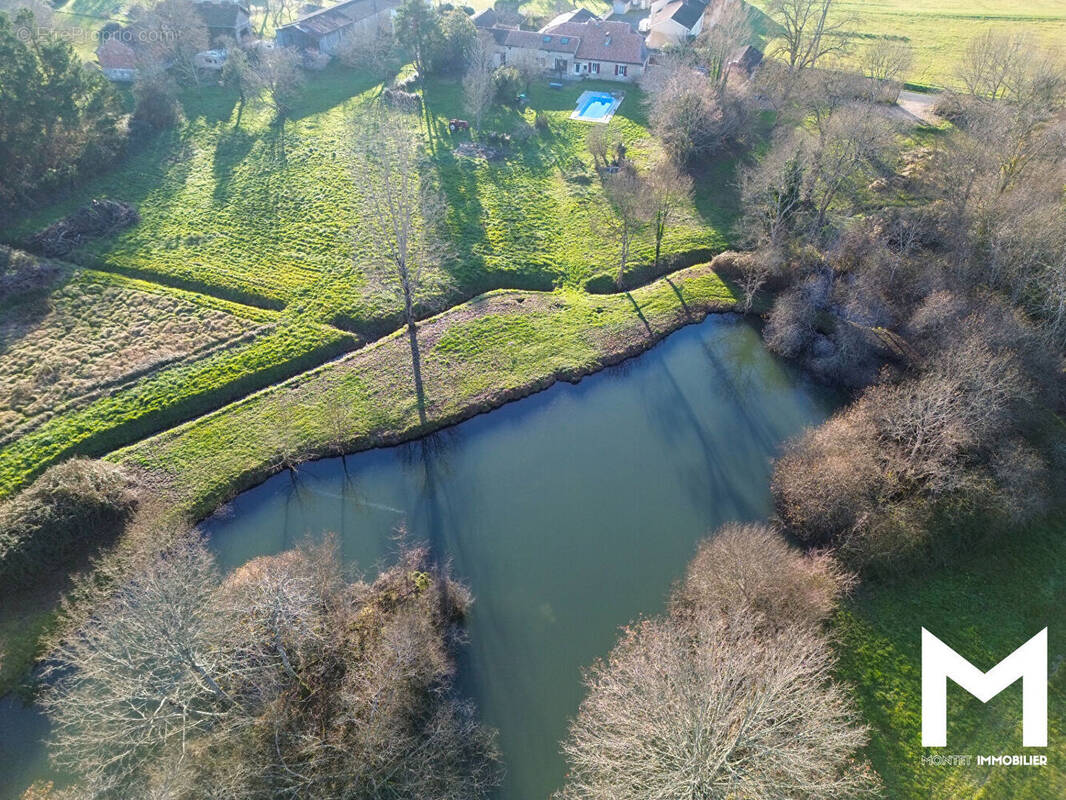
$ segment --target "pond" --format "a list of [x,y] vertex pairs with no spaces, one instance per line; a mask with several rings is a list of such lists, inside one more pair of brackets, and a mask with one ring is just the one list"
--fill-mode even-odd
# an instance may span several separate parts
[[[640,615],[657,613],[700,539],[724,521],[763,519],[772,511],[768,485],[772,460],[786,439],[827,417],[836,399],[769,354],[753,324],[733,315],[719,315],[678,332],[642,356],[571,385],[561,384],[418,442],[304,465],[295,480],[282,474],[245,493],[204,524],[222,566],[232,569],[253,557],[291,548],[309,534],[338,533],[344,557],[370,574],[397,551],[396,529],[406,527],[410,540],[427,542],[472,589],[476,600],[468,624],[470,642],[460,654],[460,690],[476,701],[483,719],[497,729],[508,775],[499,796],[507,800],[542,800],[560,786],[565,768],[558,746],[582,697],[581,670],[609,651],[621,626]],[[8,715],[0,724],[31,724]]]

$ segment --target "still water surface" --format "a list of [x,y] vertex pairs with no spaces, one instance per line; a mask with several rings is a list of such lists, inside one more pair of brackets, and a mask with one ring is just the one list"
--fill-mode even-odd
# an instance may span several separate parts
[[620,626],[640,615],[657,613],[700,539],[723,521],[763,519],[770,513],[769,464],[787,438],[827,417],[834,398],[767,353],[754,326],[728,314],[682,330],[640,357],[571,385],[562,384],[419,442],[305,465],[296,480],[282,474],[243,494],[204,525],[223,568],[233,568],[256,556],[296,546],[305,536],[337,532],[344,557],[369,575],[396,552],[396,529],[405,527],[411,540],[428,542],[438,558],[451,560],[455,574],[470,586],[476,598],[468,626],[470,642],[460,658],[460,689],[475,700],[485,721],[497,729],[508,775],[500,795],[505,800],[543,800],[561,784],[564,768],[558,745],[582,697],[581,670],[609,651]]

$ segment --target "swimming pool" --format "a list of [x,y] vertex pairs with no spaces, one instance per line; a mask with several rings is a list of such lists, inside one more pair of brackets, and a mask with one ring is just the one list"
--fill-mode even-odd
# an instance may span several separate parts
[[591,122],[606,123],[610,120],[623,99],[621,93],[614,94],[605,92],[584,91],[578,99],[576,108],[570,118]]

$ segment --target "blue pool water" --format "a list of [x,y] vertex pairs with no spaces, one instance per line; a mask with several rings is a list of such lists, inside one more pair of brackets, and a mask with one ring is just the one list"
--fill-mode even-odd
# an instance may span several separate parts
[[581,119],[594,120],[600,120],[609,115],[615,108],[617,101],[612,95],[605,93],[588,93],[579,99],[578,106],[574,116]]

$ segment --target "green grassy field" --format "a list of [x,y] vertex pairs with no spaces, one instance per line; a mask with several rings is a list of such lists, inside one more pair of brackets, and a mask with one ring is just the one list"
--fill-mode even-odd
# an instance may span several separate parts
[[[836,620],[842,677],[856,687],[861,710],[873,733],[867,754],[886,785],[886,796],[896,800],[1053,800],[1066,796],[1066,742],[1063,738],[1066,703],[1066,632],[1061,623],[1066,599],[1066,524],[1060,519],[1001,542],[995,549],[959,554],[952,566],[888,583],[867,583]],[[1021,748],[1021,685],[1018,681],[986,705],[951,683],[948,693],[948,747],[921,748],[920,630],[924,626],[980,669],[989,669],[1046,626],[1049,630],[1049,749]],[[1048,767],[956,767],[921,764],[923,754],[1047,754]]]
[[[304,100],[283,128],[271,124],[267,114],[245,111],[237,127],[236,95],[212,86],[188,95],[186,128],[163,135],[116,170],[89,183],[67,201],[23,220],[7,235],[16,239],[40,228],[93,197],[106,196],[131,202],[141,211],[141,223],[108,239],[95,242],[76,256],[79,261],[267,307],[278,308],[372,336],[396,327],[397,299],[368,281],[365,267],[374,245],[359,233],[368,206],[364,188],[351,171],[350,143],[361,108],[380,88],[355,72],[337,66],[311,78]],[[538,288],[578,286],[593,275],[612,269],[618,250],[601,220],[616,213],[607,202],[584,145],[588,125],[568,120],[580,91],[619,85],[585,83],[554,91],[541,82],[531,88],[531,107],[522,114],[497,106],[485,121],[485,128],[507,132],[530,127],[536,108],[550,117],[551,131],[512,145],[510,157],[494,163],[452,155],[457,141],[446,132],[446,119],[463,116],[461,88],[455,81],[434,80],[425,88],[434,164],[449,201],[448,223],[457,249],[446,305],[492,288]],[[736,209],[731,175],[723,175],[724,187],[707,187],[716,197],[713,215],[691,207],[666,237],[665,254],[724,249]],[[645,160],[657,146],[648,134],[640,89],[625,86],[626,96],[611,125],[638,161]],[[636,262],[650,260],[651,234],[644,232],[632,251]]]
[[[855,63],[858,51],[880,40],[901,40],[909,42],[914,49],[915,63],[906,80],[931,86],[950,87],[956,85],[955,68],[969,40],[991,29],[1028,35],[1038,44],[1051,49],[1066,57],[1066,4],[1059,0],[881,0],[874,2],[859,0],[836,0],[833,12],[848,19],[844,32],[854,53],[844,59],[846,63]],[[751,0],[752,5],[765,10],[767,0]]]
[[189,519],[198,519],[240,491],[288,465],[320,456],[354,451],[411,438],[545,387],[560,378],[573,380],[623,356],[636,354],[673,329],[702,318],[708,312],[732,309],[734,292],[705,265],[694,267],[627,293],[596,296],[574,290],[539,292],[497,291],[471,300],[422,324],[419,335],[425,386],[426,425],[420,424],[407,338],[399,332],[338,360],[206,416],[108,456],[142,475],[167,498],[167,507]]
[[354,337],[324,325],[282,317],[277,313],[93,270],[68,269],[50,288],[0,308],[0,380],[11,389],[0,401],[0,498],[18,489],[51,464],[70,455],[100,455],[152,433],[211,410],[255,390],[312,367],[356,345]]

